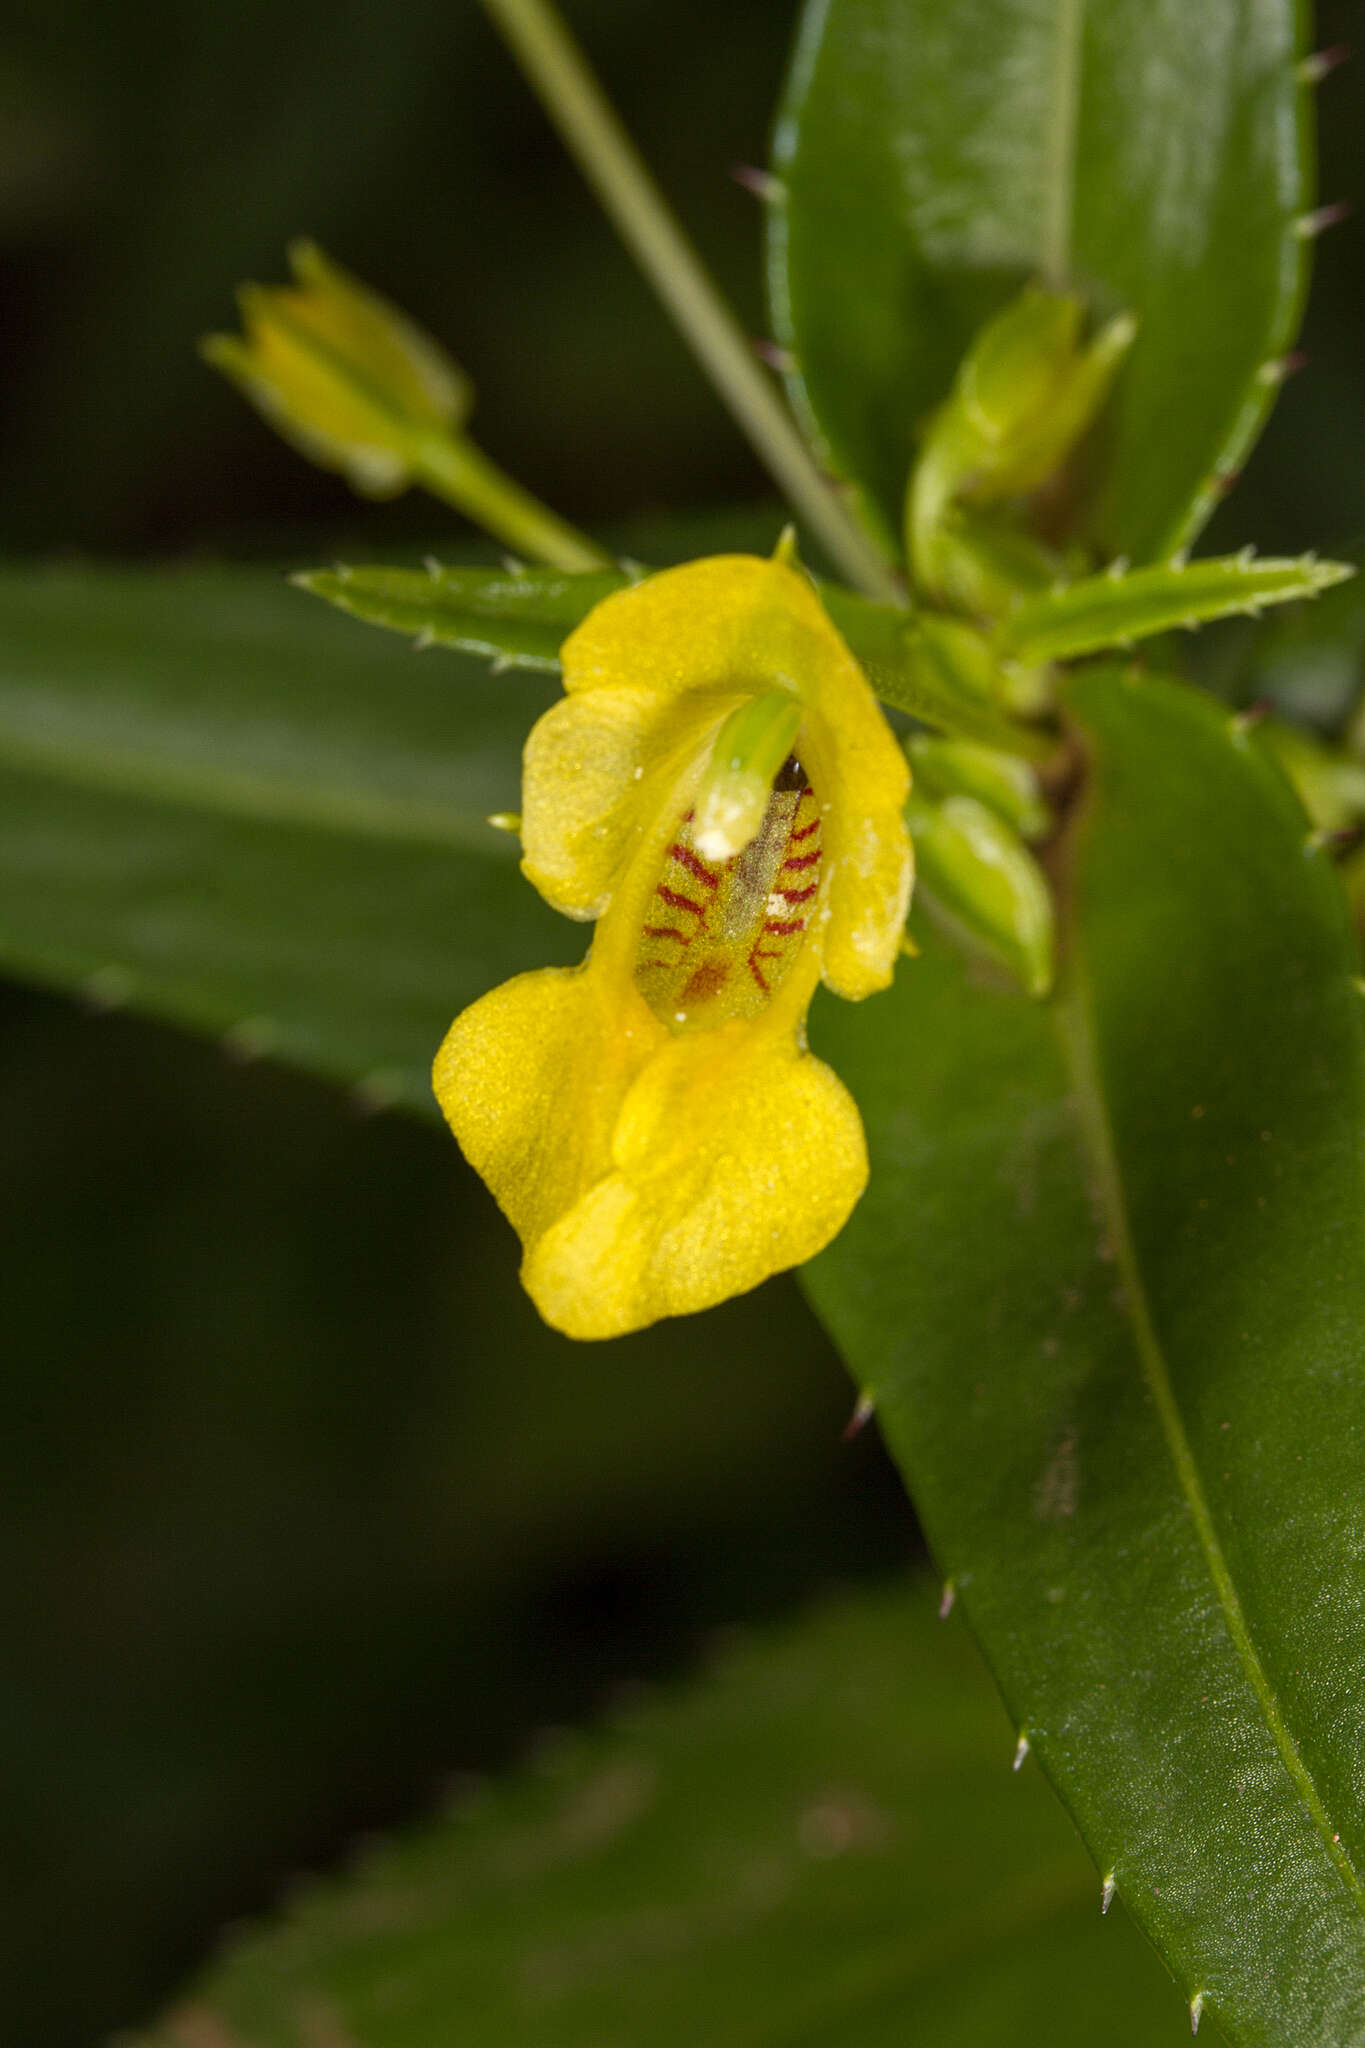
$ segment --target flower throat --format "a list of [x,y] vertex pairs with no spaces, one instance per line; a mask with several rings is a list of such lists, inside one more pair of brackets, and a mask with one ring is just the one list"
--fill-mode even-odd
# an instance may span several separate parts
[[721,863],[705,859],[693,844],[691,809],[681,819],[647,910],[635,963],[635,984],[658,1017],[676,1031],[697,1030],[756,1016],[765,1008],[799,953],[819,890],[822,839],[820,810],[798,759],[790,755],[777,776],[757,835],[740,853]]

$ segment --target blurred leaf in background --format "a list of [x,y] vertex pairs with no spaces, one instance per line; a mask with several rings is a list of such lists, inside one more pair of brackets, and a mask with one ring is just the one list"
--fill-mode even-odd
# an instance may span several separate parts
[[[0,2032],[18,2048],[82,2048],[157,2006],[227,1917],[267,1908],[291,1870],[333,1863],[350,1834],[423,1812],[443,1772],[506,1762],[538,1724],[587,1714],[611,1678],[684,1667],[711,1623],[780,1611],[830,1575],[886,1571],[915,1554],[917,1535],[872,1433],[844,1447],[845,1375],[789,1282],[706,1318],[586,1355],[543,1332],[515,1289],[513,1240],[443,1138],[242,1058],[266,1042],[239,1028],[223,1052],[99,1010],[126,990],[94,955],[109,790],[73,785],[71,851],[26,840],[66,891],[67,923],[41,943],[90,945],[89,1008],[12,990],[0,1002],[0,1094],[5,1126],[0,1507],[6,1558],[0,1774]],[[461,547],[417,502],[377,515],[289,456],[194,359],[193,337],[224,322],[237,276],[274,276],[285,240],[307,230],[453,344],[480,389],[480,435],[503,462],[579,521],[752,497],[762,482],[737,436],[565,163],[475,5],[238,7],[13,3],[0,37],[0,406],[0,539],[11,555],[242,553],[290,564]],[[568,12],[743,316],[761,328],[757,214],[727,169],[762,158],[793,19],[787,0],[708,1],[685,12],[585,0]],[[1304,346],[1309,354],[1209,541],[1292,553],[1365,527],[1365,270],[1357,221],[1322,241]],[[322,688],[316,650],[345,630],[281,589],[261,599],[277,654],[273,704]],[[11,708],[41,679],[43,581],[20,567],[0,634]],[[1321,91],[1323,200],[1365,188],[1356,81]],[[481,957],[467,930],[453,937],[449,979],[400,989],[415,1074],[428,1011],[439,1028]],[[241,833],[222,815],[197,853],[152,827],[135,855],[159,881],[189,859],[229,876]],[[119,669],[97,623],[80,653],[82,571],[45,586],[69,658]],[[393,690],[419,716],[407,768],[459,667],[433,653],[433,676]],[[127,937],[153,959],[175,947],[130,875]],[[493,725],[520,726],[538,684],[504,677],[514,717],[482,675],[476,688]],[[23,910],[23,816],[11,781],[5,889]],[[195,654],[189,623],[182,657],[206,701],[243,683]],[[1320,44],[1359,32],[1347,0],[1320,8]],[[121,672],[147,699],[158,690],[130,628]],[[410,661],[351,632],[357,673]],[[224,952],[241,906],[228,879],[216,899]],[[237,1013],[199,1017],[225,1033],[257,1014],[245,989]],[[305,1001],[307,962],[277,957]]]

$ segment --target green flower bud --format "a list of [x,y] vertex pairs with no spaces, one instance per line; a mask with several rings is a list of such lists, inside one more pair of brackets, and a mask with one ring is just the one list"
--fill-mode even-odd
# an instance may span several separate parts
[[[931,422],[922,452],[911,478],[907,501],[907,538],[911,562],[920,581],[933,592],[953,597],[951,522],[956,504],[988,505],[1034,492],[1055,473],[1101,408],[1137,329],[1131,314],[1117,315],[1084,347],[1079,342],[1083,305],[1078,297],[1030,286],[983,329],[962,363],[952,393]],[[994,608],[994,591],[983,592]]]
[[1045,877],[1016,831],[996,812],[970,795],[953,795],[936,804],[915,791],[907,803],[906,818],[914,845],[919,889],[967,940],[980,946],[1034,997],[1044,997],[1051,988],[1054,970],[1054,918],[1051,896]]
[[1033,767],[1021,757],[968,740],[915,733],[905,741],[918,789],[927,797],[944,799],[957,795],[969,796],[988,807],[1026,841],[1045,837],[1053,823]]

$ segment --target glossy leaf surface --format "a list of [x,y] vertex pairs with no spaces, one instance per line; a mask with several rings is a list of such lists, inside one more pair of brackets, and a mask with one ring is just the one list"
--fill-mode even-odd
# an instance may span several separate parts
[[490,678],[486,665],[362,634],[276,579],[252,571],[196,570],[167,574],[84,570],[6,573],[0,593],[0,961],[8,971],[223,1034],[242,1052],[265,1052],[431,1111],[430,1055],[454,1012],[510,971],[579,954],[583,936],[553,915],[518,874],[516,841],[483,820],[518,803],[520,743],[552,689],[527,678]]
[[1279,2048],[1344,2048],[1365,2038],[1365,1774],[1359,1737],[1365,1582],[1365,1020],[1354,948],[1335,880],[1281,774],[1222,708],[1188,689],[1102,667],[1074,678],[1071,703],[1093,758],[1091,787],[1064,843],[1060,990],[1041,1007],[972,977],[941,945],[901,972],[875,1023],[828,1005],[813,1036],[858,1095],[871,1135],[872,1186],[847,1231],[807,1273],[812,1294],[877,1408],[944,1570],[954,1579],[1017,1723],[1074,1813],[1101,1870],[1231,2042]]
[[1299,22],[1294,0],[1110,0],[1086,7],[1081,0],[815,0],[807,8],[775,139],[775,167],[786,195],[771,211],[770,290],[777,339],[794,354],[793,394],[827,460],[861,488],[888,543],[899,533],[902,499],[917,435],[979,327],[1032,276],[1084,292],[1097,319],[1130,309],[1141,327],[1120,383],[1083,527],[1102,552],[1144,560],[1168,553],[1196,533],[1214,503],[1215,477],[1240,465],[1274,394],[1273,364],[1290,344],[1300,312],[1304,244],[1294,227],[1309,202],[1303,137],[1307,94],[1296,78]]
[[252,1936],[144,2046],[194,2048],[209,2041],[275,2048],[363,2042],[366,2048],[676,2048],[788,2048],[799,2042],[875,2048],[921,2039],[941,2048],[1081,2048],[1102,2037],[1115,2048],[1174,2048],[1185,2028],[1174,1993],[1151,1953],[1118,1913],[1102,1921],[1093,1871],[1042,1785],[1010,1779],[1007,1730],[962,1631],[937,1624],[927,1586],[821,1612],[775,1641],[744,1646],[707,1679],[622,1717],[613,1731],[551,1750],[544,1763],[413,1839],[372,1853],[356,1876],[327,1884],[297,1903],[280,1931]]

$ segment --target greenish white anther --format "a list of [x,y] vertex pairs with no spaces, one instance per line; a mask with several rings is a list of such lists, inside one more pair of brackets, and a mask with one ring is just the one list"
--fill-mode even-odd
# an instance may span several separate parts
[[748,699],[727,718],[717,736],[696,803],[693,836],[698,852],[706,859],[720,862],[738,853],[756,837],[766,813],[774,781],[793,748],[805,712],[801,699],[785,688],[777,688]]
[[1084,307],[1079,297],[1030,286],[983,329],[962,363],[952,393],[932,421],[906,497],[907,548],[918,583],[949,600],[975,599],[980,575],[967,579],[960,594],[953,586],[957,543],[952,528],[956,507],[989,505],[1036,490],[1057,470],[1099,410],[1136,332],[1136,321],[1127,313],[1112,318],[1085,347],[1079,341]]

